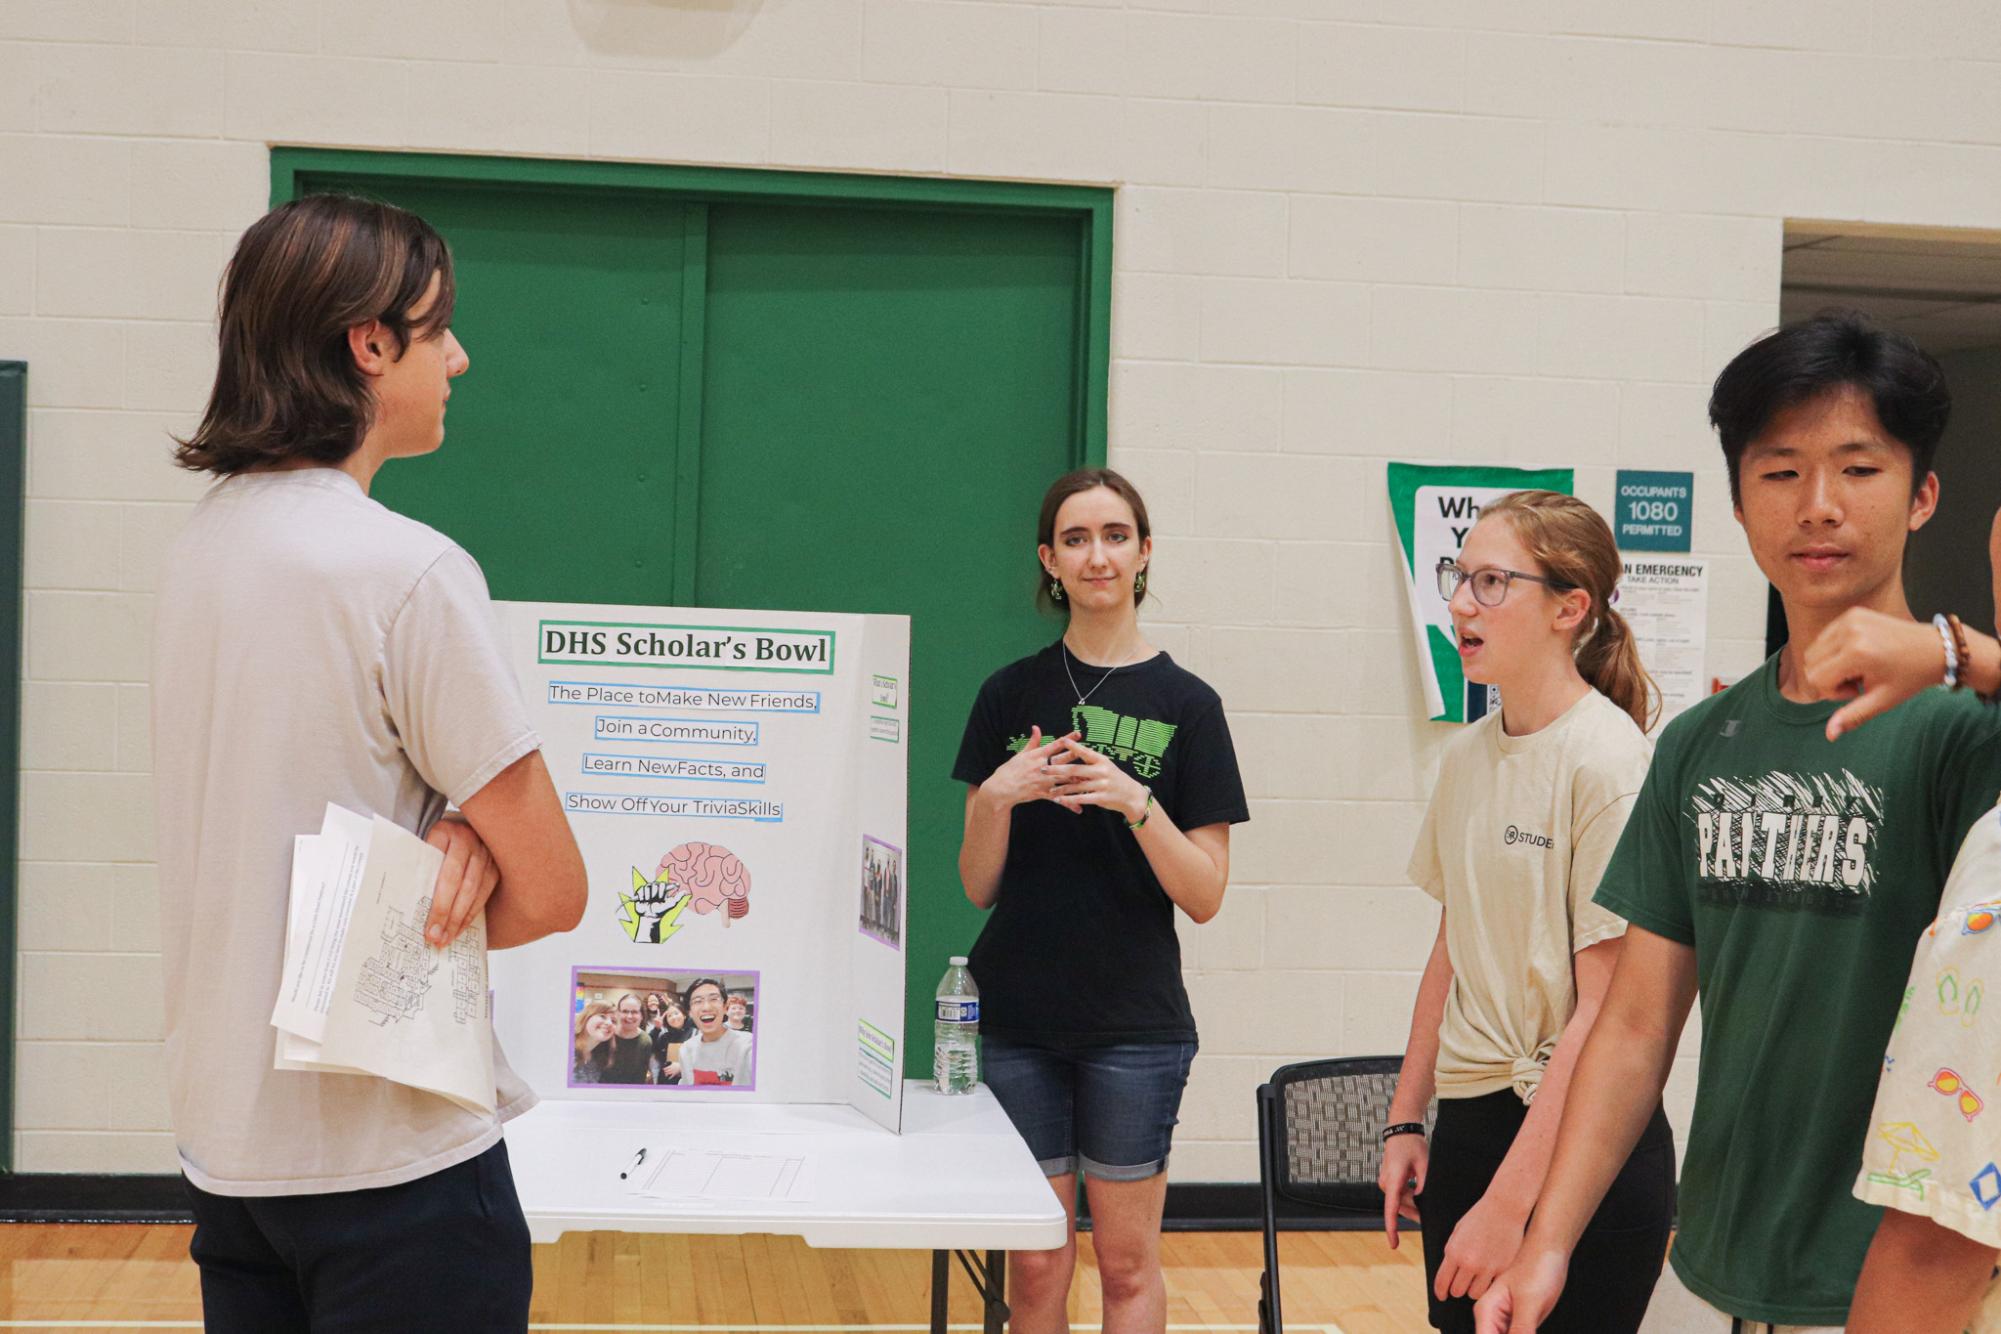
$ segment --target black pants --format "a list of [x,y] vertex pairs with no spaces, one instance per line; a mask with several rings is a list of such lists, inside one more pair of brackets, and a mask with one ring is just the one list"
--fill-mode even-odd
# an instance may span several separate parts
[[[1659,1107],[1587,1228],[1571,1260],[1565,1292],[1540,1329],[1543,1334],[1632,1334],[1640,1325],[1664,1261],[1675,1205],[1673,1134],[1663,1111]],[[1525,1120],[1527,1109],[1510,1089],[1475,1099],[1440,1099],[1423,1194],[1418,1197],[1431,1325],[1450,1334],[1474,1334],[1473,1302],[1468,1297],[1438,1301],[1432,1287],[1454,1226],[1483,1196]]]
[[206,1330],[213,1334],[406,1334],[421,1330],[518,1333],[527,1329],[532,1278],[530,1239],[514,1186],[505,1146],[503,1142],[466,1162],[402,1185],[338,1193],[263,1197],[209,1195],[188,1183],[197,1227],[189,1251],[199,1268]]

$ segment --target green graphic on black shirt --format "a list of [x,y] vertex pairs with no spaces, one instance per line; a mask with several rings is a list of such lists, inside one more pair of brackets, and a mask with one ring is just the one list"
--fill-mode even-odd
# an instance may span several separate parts
[[[1177,725],[1125,715],[1098,706],[1080,705],[1072,708],[1072,728],[1082,734],[1082,744],[1126,765],[1140,778],[1155,779],[1162,773],[1162,761],[1177,730]],[[1011,754],[1024,750],[1029,742],[1027,736],[1015,736],[1006,747]]]
[[1873,857],[1884,806],[1883,792],[1844,769],[1839,775],[1772,772],[1750,781],[1718,776],[1701,783],[1691,796],[1689,817],[1696,830],[1699,894],[1704,901],[1717,904],[1800,910],[1840,916],[1861,912],[1875,881]]

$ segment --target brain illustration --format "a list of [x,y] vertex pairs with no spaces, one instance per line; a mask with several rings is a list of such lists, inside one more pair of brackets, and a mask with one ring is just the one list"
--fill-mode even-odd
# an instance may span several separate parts
[[660,862],[658,874],[662,879],[671,876],[677,887],[690,893],[694,911],[703,915],[723,907],[727,921],[747,916],[751,873],[737,856],[722,846],[701,842],[689,842],[674,848]]

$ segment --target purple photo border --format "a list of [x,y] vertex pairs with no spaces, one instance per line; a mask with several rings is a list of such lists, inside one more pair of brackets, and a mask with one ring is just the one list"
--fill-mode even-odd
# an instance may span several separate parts
[[753,1007],[762,1000],[762,970],[719,968],[678,968],[626,967],[611,965],[572,965],[566,996],[566,1051],[564,1061],[566,1089],[648,1090],[676,1092],[756,1092],[759,1039],[758,1029],[751,1030],[750,1078],[747,1083],[724,1085],[683,1085],[578,1083],[575,1079],[576,998],[580,987],[579,976],[585,971],[613,974],[626,978],[653,977],[674,981],[677,974],[691,980],[705,977],[724,980],[726,997],[729,978],[748,976],[751,980]]
[[[896,864],[900,872],[904,870],[907,860],[904,849],[871,835],[863,834],[864,852],[871,843],[896,854]],[[864,925],[859,927],[859,934],[901,954],[900,941],[894,941],[869,929]],[[900,888],[898,902],[899,913],[907,924],[907,901]],[[901,886],[903,878],[900,873],[898,879]]]

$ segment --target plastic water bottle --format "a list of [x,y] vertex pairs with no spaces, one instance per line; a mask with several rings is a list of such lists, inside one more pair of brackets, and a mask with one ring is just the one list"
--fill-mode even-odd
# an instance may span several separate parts
[[980,1007],[977,988],[968,970],[966,956],[953,956],[936,993],[934,1060],[934,1081],[939,1092],[946,1094],[970,1094],[979,1080],[978,1025]]

